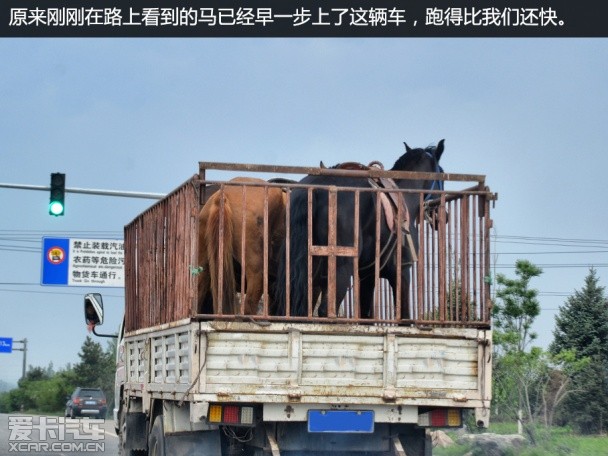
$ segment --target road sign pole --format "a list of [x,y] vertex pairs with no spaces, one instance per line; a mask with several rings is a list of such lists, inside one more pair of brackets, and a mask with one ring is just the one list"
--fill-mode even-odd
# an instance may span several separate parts
[[16,340],[12,342],[16,343],[20,343],[24,346],[21,348],[17,348],[13,347],[14,352],[15,351],[23,351],[22,377],[20,377],[24,380],[25,378],[26,372],[26,368],[27,346],[27,338],[22,339],[24,340]]

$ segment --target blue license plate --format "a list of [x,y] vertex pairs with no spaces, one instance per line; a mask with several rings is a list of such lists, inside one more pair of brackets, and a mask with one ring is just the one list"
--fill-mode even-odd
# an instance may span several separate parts
[[325,432],[344,433],[374,433],[374,412],[369,410],[365,411],[337,410],[309,410],[308,415],[308,432],[315,433]]

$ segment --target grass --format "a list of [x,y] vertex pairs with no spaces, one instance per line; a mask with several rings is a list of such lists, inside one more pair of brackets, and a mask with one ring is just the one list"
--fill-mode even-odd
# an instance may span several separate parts
[[[583,436],[574,434],[567,428],[554,427],[549,430],[540,427],[537,432],[537,445],[530,444],[518,450],[513,449],[508,456],[608,456],[608,436]],[[462,456],[473,450],[470,445],[455,444],[446,448],[433,448],[433,456]],[[517,432],[517,423],[492,423],[487,432],[499,434],[513,434]],[[458,438],[456,433],[447,432],[455,442]]]

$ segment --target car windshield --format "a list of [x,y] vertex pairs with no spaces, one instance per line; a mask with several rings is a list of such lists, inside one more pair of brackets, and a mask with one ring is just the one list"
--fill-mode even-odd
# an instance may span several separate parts
[[103,398],[103,394],[100,390],[88,389],[82,389],[79,394],[80,397],[82,397]]

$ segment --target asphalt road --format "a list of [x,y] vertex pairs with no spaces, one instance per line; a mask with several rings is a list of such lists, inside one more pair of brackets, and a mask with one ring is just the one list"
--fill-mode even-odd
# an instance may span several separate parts
[[114,456],[118,455],[118,439],[115,433],[113,419],[105,420],[82,418],[71,420],[64,417],[14,414],[0,414],[0,456],[30,455],[45,456],[91,456]]

